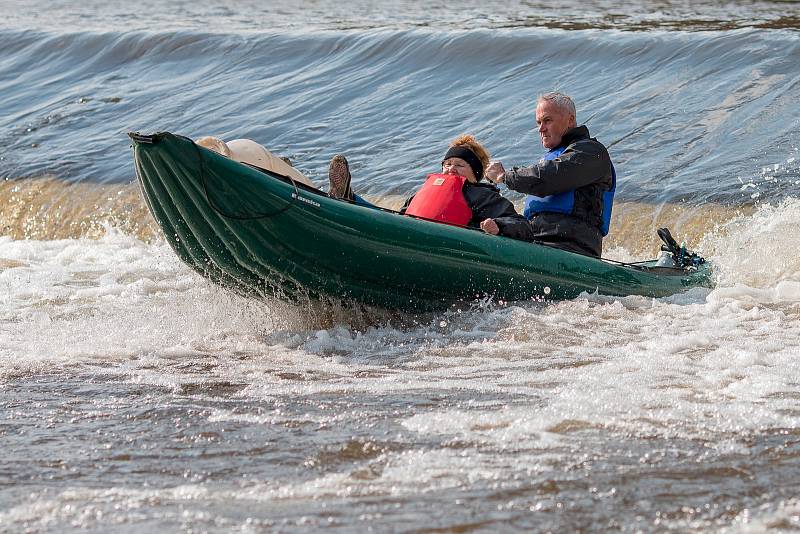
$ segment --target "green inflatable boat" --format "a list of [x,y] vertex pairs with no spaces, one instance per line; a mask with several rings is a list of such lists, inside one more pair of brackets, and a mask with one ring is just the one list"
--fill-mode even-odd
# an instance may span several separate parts
[[444,309],[454,303],[489,298],[504,301],[571,299],[586,291],[615,296],[640,295],[656,297],[667,296],[697,286],[712,287],[711,268],[699,257],[675,246],[676,265],[661,267],[655,261],[627,264],[588,257],[542,245],[489,235],[477,230],[432,222],[331,198],[319,190],[276,173],[242,164],[199,146],[187,138],[164,132],[148,135],[132,133],[135,164],[146,203],[176,254],[199,274],[247,296],[270,296],[292,301],[302,297],[343,299],[386,308],[413,311]]

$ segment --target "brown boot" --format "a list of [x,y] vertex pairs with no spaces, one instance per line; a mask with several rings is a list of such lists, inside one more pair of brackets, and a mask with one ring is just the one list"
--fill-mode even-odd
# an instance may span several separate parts
[[349,200],[354,200],[354,194],[351,187],[351,176],[348,163],[344,155],[336,154],[332,159],[329,165],[329,169],[328,173],[330,186],[329,191],[329,196],[333,198],[339,198]]

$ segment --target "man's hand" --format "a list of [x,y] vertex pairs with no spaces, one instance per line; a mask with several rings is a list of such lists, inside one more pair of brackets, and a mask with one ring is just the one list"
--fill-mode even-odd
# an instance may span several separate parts
[[488,218],[480,223],[480,228],[485,232],[492,235],[498,235],[500,230],[497,224],[494,219]]
[[485,171],[485,175],[490,182],[497,183],[503,183],[504,179],[505,169],[500,161],[492,161],[488,166]]

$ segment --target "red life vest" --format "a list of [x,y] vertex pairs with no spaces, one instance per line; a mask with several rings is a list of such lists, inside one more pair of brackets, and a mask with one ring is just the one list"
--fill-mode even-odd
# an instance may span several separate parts
[[463,188],[466,178],[452,174],[430,174],[420,190],[415,195],[406,210],[406,214],[446,223],[464,226],[468,224],[473,215],[463,195]]

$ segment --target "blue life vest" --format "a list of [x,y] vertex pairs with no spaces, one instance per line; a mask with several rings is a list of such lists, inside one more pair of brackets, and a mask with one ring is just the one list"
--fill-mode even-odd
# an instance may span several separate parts
[[[552,212],[572,215],[574,210],[575,190],[571,190],[563,193],[541,197],[533,195],[528,195],[525,202],[524,217],[530,221],[536,213],[545,212]],[[616,173],[612,163],[612,186],[610,190],[602,193],[602,209],[600,230],[603,236],[608,235],[616,183]],[[559,146],[548,151],[541,161],[550,161],[561,155],[565,150],[567,146]]]

